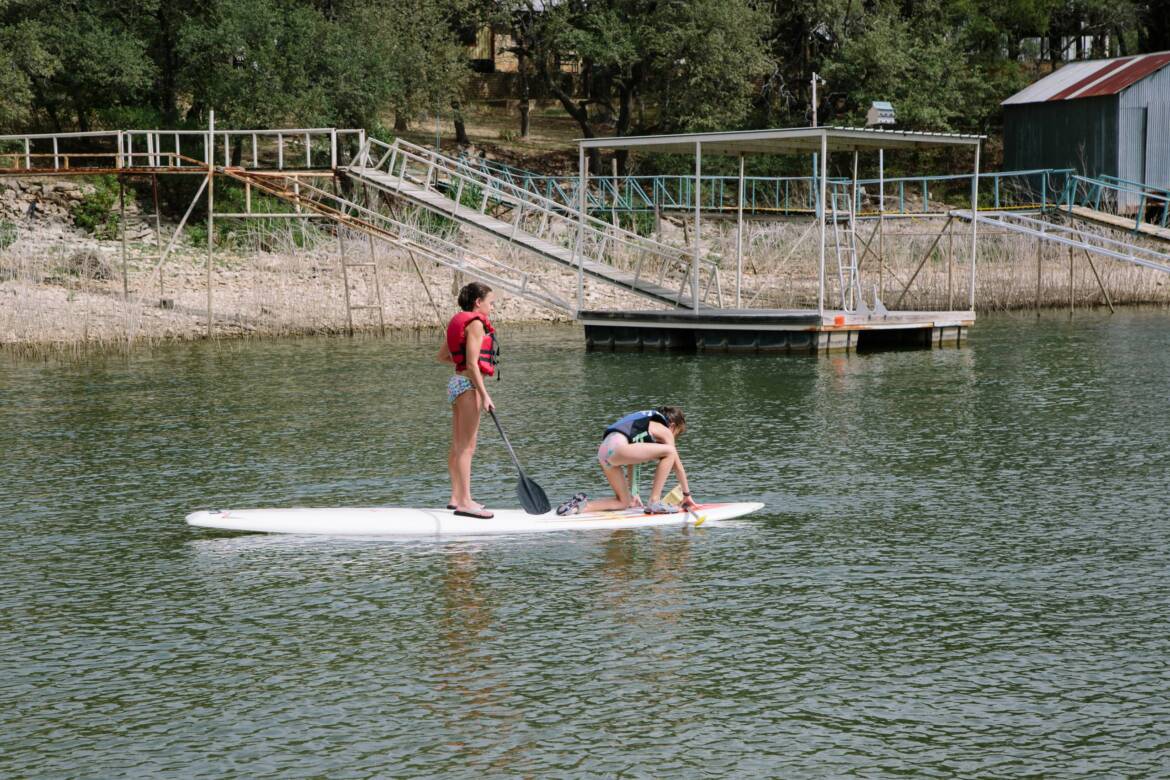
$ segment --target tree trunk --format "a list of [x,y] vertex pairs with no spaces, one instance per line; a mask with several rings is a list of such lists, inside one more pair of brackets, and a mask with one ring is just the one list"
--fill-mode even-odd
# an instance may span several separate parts
[[470,145],[470,141],[467,134],[464,120],[462,114],[460,101],[453,101],[451,105],[453,110],[453,120],[456,137],[456,143],[463,146]]
[[529,137],[530,125],[530,89],[526,51],[522,48],[517,50],[519,83],[520,137],[525,140]]
[[[548,89],[558,100],[567,113],[575,120],[581,129],[583,136],[587,138],[596,137],[596,133],[589,119],[587,101],[575,102],[572,96],[565,91],[559,81],[554,79],[542,57],[540,68],[543,79]],[[600,150],[590,149],[588,153],[590,171],[598,176],[601,172]]]
[[409,130],[409,123],[407,117],[401,112],[395,112],[394,130],[398,132],[405,132]]

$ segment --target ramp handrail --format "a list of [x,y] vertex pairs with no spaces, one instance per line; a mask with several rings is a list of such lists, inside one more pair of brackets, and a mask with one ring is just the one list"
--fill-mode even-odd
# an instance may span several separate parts
[[[1043,240],[1087,251],[1121,261],[1164,272],[1170,273],[1170,253],[1158,251],[1071,226],[1058,224],[1033,216],[1010,212],[981,212],[976,216],[980,222],[1015,233],[1033,236]],[[951,214],[965,220],[971,220],[970,210],[955,210]]]
[[[661,286],[670,278],[679,291],[669,299],[676,306],[682,306],[690,291],[690,275],[694,257],[692,250],[661,243],[587,214],[583,214],[576,208],[532,192],[467,163],[399,139],[390,144],[369,137],[357,159],[366,169],[388,174],[394,181],[405,181],[442,195],[452,203],[452,210],[461,205],[486,214],[490,203],[506,207],[513,228],[512,239],[521,231],[528,236],[555,243],[560,239],[572,238],[572,245],[558,244],[572,253],[573,265],[581,257],[618,268],[624,260],[632,265],[633,281],[628,284],[610,281],[632,291],[646,293],[637,286],[641,280]],[[714,285],[718,292],[717,263],[704,257],[700,262],[700,272],[706,272],[706,282],[699,285],[708,295]],[[464,197],[475,192],[476,206],[466,206]],[[531,228],[522,225],[525,219],[537,223]]]
[[[1138,231],[1143,224],[1165,228],[1170,222],[1170,190],[1138,183],[1110,176],[1093,177],[1071,175],[1059,206],[1070,212],[1075,205],[1104,213],[1128,218],[1132,209],[1133,230]],[[1146,218],[1152,215],[1153,219]]]

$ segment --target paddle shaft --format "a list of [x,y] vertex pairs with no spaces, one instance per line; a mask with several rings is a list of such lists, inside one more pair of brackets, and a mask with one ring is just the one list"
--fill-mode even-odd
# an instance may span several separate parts
[[501,436],[507,450],[515,466],[520,473],[523,474],[523,470],[505,433],[495,413],[494,409],[488,410]]

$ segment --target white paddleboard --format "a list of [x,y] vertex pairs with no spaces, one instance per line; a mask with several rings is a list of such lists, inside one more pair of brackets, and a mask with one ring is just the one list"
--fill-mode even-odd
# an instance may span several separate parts
[[494,518],[485,519],[457,516],[451,510],[384,507],[362,508],[300,508],[200,511],[189,514],[185,519],[190,526],[235,531],[270,533],[372,536],[411,536],[445,534],[467,535],[536,532],[572,529],[619,529],[658,526],[679,526],[715,523],[755,512],[765,505],[757,502],[715,503],[699,506],[694,515],[683,512],[661,515],[649,515],[638,509],[587,513],[561,517],[552,512],[541,515],[531,515],[519,509],[494,510]]

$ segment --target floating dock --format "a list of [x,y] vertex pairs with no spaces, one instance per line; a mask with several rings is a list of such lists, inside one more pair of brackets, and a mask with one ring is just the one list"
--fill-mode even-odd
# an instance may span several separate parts
[[962,344],[975,320],[975,311],[894,312],[866,315],[837,311],[758,309],[702,309],[698,311],[675,309],[671,310],[597,310],[580,312],[579,319],[585,329],[587,347],[592,350],[627,351],[691,351],[708,352],[816,354],[874,349],[956,347]]

